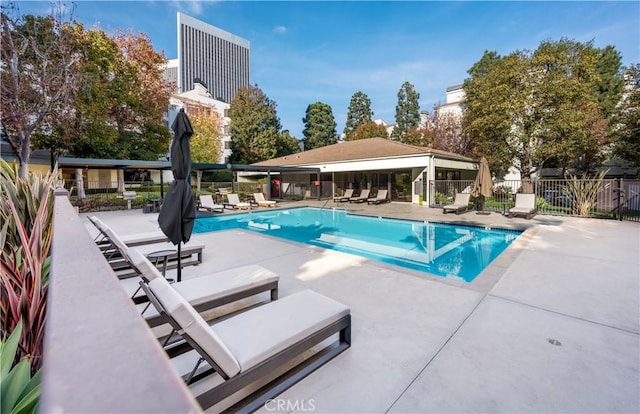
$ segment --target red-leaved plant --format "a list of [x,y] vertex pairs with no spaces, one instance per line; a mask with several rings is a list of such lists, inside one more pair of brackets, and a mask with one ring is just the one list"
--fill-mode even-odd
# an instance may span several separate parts
[[2,161],[0,172],[0,244],[0,284],[2,330],[1,336],[8,337],[22,317],[23,325],[14,364],[24,357],[31,359],[31,370],[33,375],[40,368],[41,363],[46,312],[46,301],[50,263],[54,190],[57,180],[55,172],[40,176],[31,173],[27,179],[18,178],[17,167]]

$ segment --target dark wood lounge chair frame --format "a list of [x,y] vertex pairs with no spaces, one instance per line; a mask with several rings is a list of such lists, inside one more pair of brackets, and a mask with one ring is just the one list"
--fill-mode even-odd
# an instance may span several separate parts
[[[269,358],[252,368],[233,377],[229,378],[208,354],[187,334],[183,331],[180,326],[165,310],[144,282],[139,282],[142,288],[162,317],[186,340],[173,349],[166,350],[170,357],[176,356],[192,349],[197,351],[200,355],[200,359],[190,374],[183,377],[187,384],[192,383],[211,374],[212,370],[219,374],[225,381],[217,386],[195,397],[201,406],[205,410],[269,374],[333,335],[338,334],[337,340],[261,388],[257,390],[225,411],[236,413],[252,412],[262,407],[264,403],[280,394],[350,347],[351,343],[351,317],[348,315],[297,342],[286,349]],[[206,360],[212,369],[198,371],[199,365]]]

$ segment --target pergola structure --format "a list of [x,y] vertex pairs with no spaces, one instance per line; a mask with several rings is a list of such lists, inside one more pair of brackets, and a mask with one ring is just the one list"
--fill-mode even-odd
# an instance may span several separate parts
[[[59,157],[58,162],[59,168],[72,168],[95,169],[117,170],[124,169],[155,170],[162,171],[171,169],[171,163],[167,161],[126,160],[108,159],[99,159],[81,158]],[[191,171],[218,171],[223,170],[235,172],[241,171],[246,172],[264,173],[267,177],[267,182],[271,182],[271,175],[274,173],[280,174],[291,173],[316,173],[318,181],[320,178],[320,168],[306,167],[278,166],[262,166],[242,164],[223,164],[201,163],[192,163]],[[267,193],[266,195],[267,199],[271,199],[271,187],[269,184],[266,188]],[[161,197],[164,198],[163,189],[163,175],[160,173],[161,193]]]

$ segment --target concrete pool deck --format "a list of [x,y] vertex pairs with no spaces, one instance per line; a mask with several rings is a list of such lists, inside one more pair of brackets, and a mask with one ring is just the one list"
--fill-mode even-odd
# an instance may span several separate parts
[[[351,348],[277,398],[300,410],[327,413],[438,412],[605,412],[635,413],[640,412],[640,225],[636,223],[538,215],[531,220],[508,219],[499,214],[478,215],[473,212],[442,215],[441,211],[402,203],[390,203],[379,205],[345,204],[338,206],[358,213],[434,221],[457,222],[495,227],[528,229],[471,284],[449,280],[349,255],[239,230],[193,235],[193,239],[206,244],[202,264],[183,269],[183,279],[256,262],[280,275],[280,296],[310,288],[350,306],[353,324]],[[141,210],[94,213],[120,234],[157,230],[157,214],[142,214]],[[303,202],[310,205],[323,205],[324,201]],[[279,412],[271,406],[262,412]],[[302,203],[278,203],[299,207]],[[89,231],[92,227],[81,213]],[[337,206],[329,200],[327,207]]]

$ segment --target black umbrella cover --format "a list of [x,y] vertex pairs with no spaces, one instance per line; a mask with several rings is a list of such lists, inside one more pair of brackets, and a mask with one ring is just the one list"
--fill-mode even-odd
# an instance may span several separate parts
[[188,180],[190,172],[191,160],[189,141],[193,133],[191,124],[185,112],[181,110],[174,121],[172,127],[175,134],[171,147],[171,163],[174,180],[170,185],[162,206],[158,219],[160,228],[173,244],[178,244],[182,242],[188,242],[191,236],[196,215],[196,211],[190,184]]

